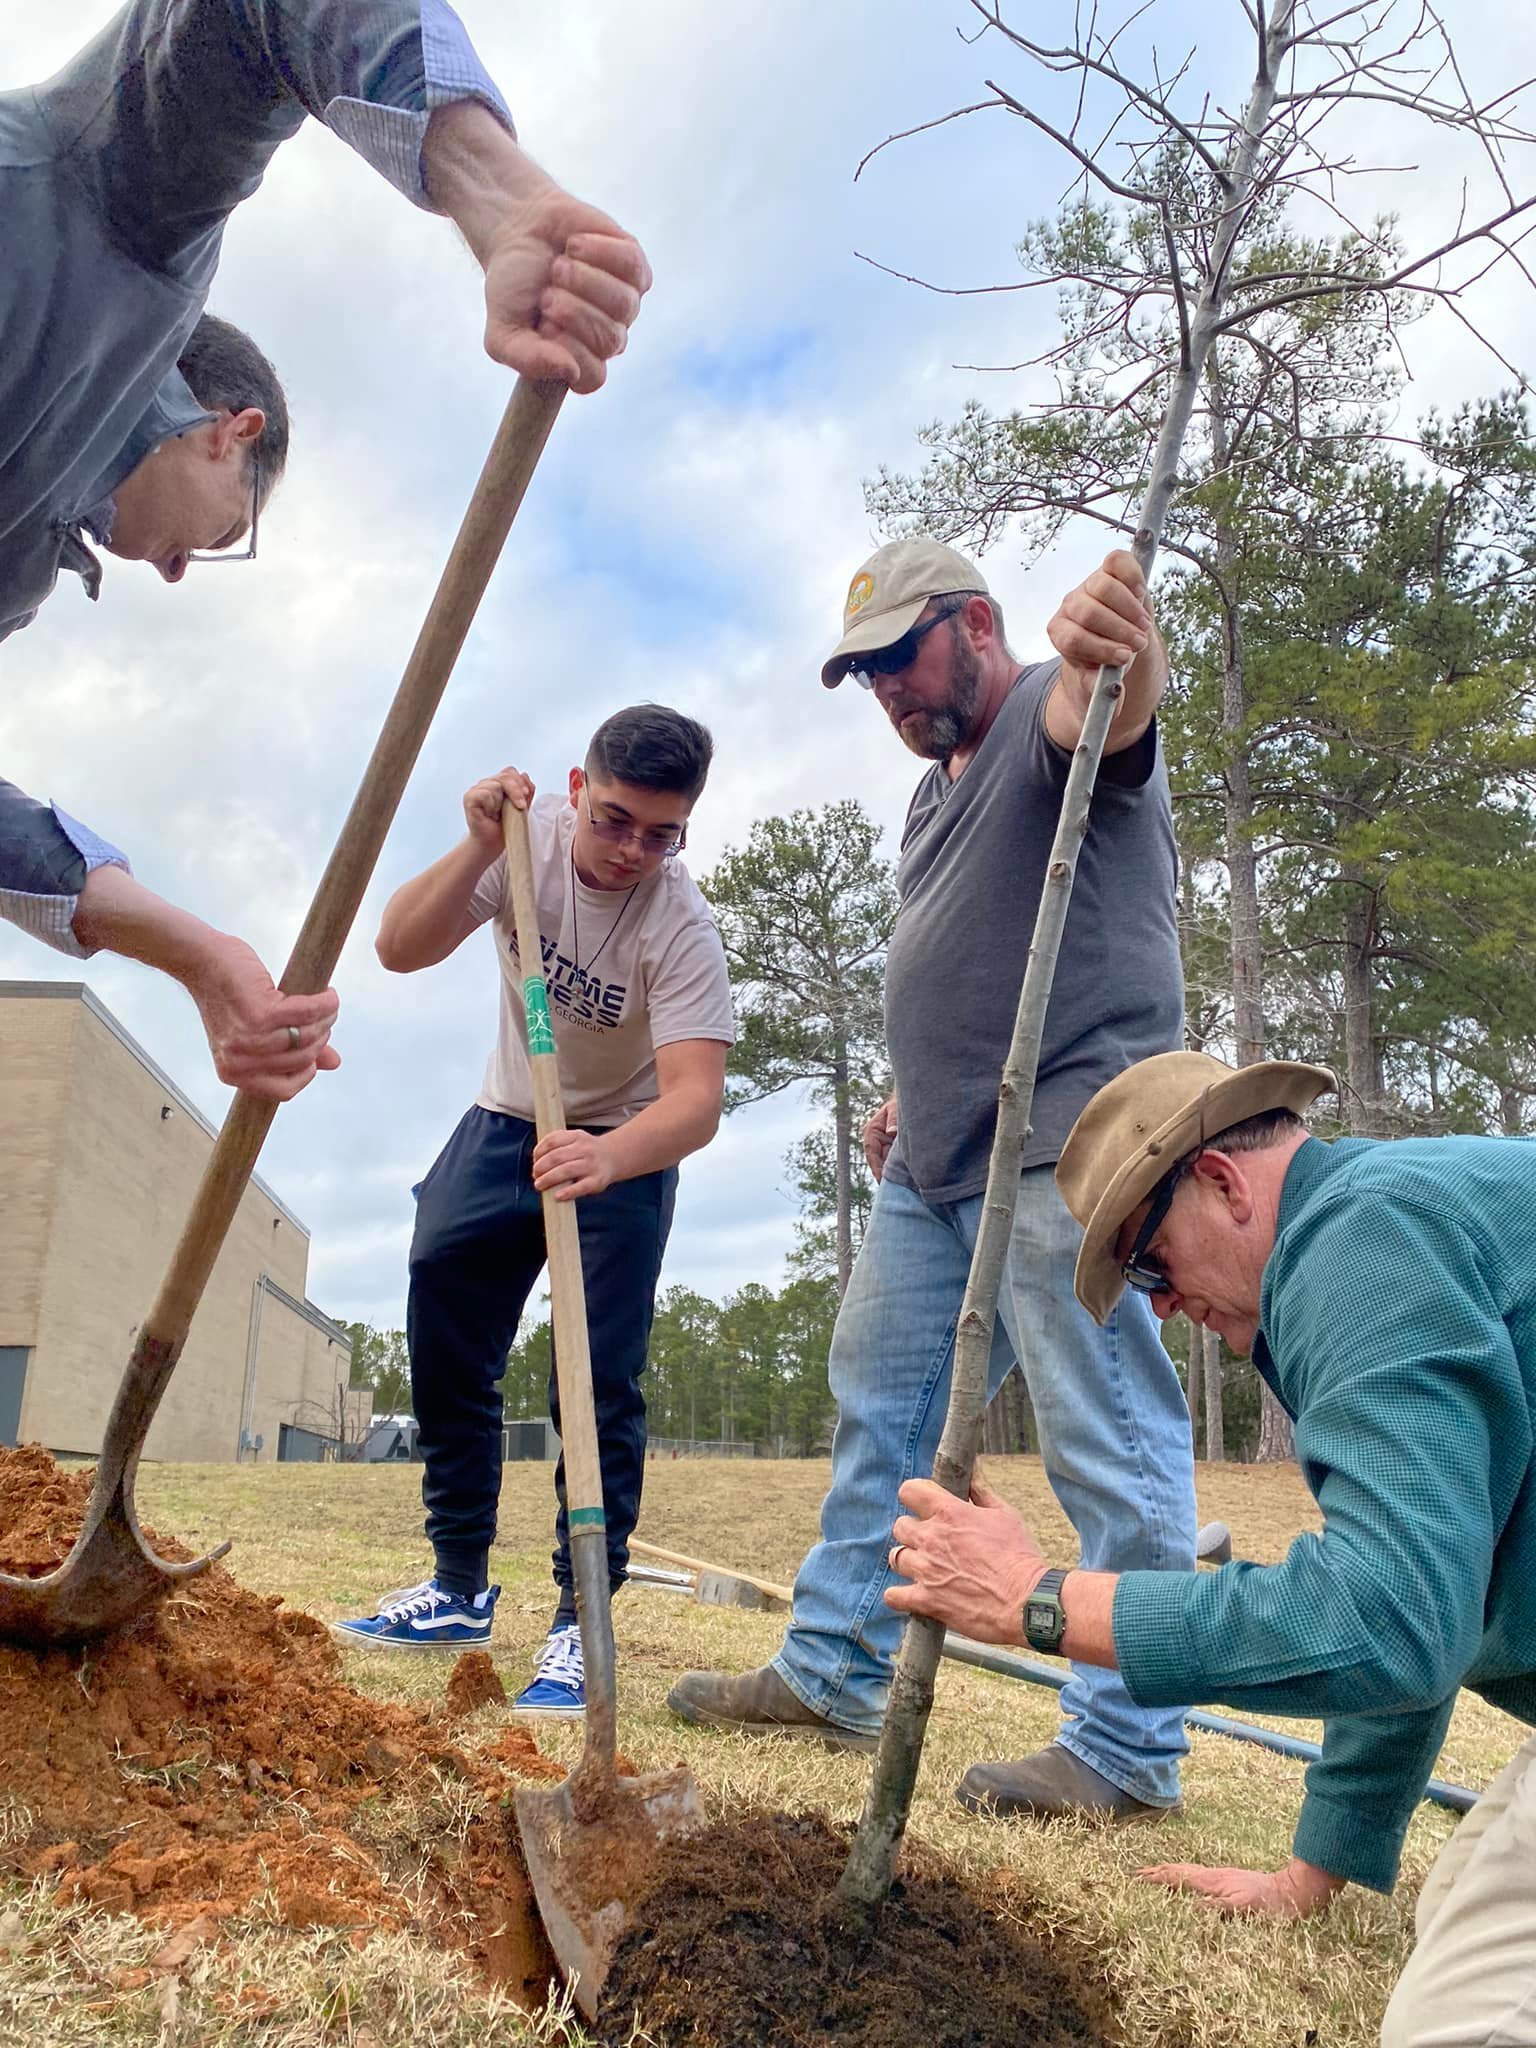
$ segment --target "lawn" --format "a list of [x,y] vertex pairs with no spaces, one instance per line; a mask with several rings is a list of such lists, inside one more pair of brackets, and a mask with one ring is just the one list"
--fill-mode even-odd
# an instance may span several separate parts
[[[911,1831],[985,1886],[999,1872],[1044,1925],[1060,1927],[1117,1993],[1127,2048],[1369,2048],[1411,1940],[1412,1897],[1454,1817],[1421,1806],[1394,1899],[1350,1890],[1324,1919],[1299,1926],[1224,1921],[1136,1882],[1136,1865],[1150,1859],[1279,1864],[1302,1790],[1300,1765],[1214,1736],[1196,1735],[1186,1768],[1184,1813],[1156,1828],[1110,1833],[976,1821],[952,1800],[952,1785],[977,1757],[1022,1756],[1049,1740],[1056,1724],[1053,1693],[945,1663],[925,1754]],[[321,1928],[293,1933],[256,1914],[233,1922],[184,1969],[144,1985],[144,1967],[165,1939],[133,1919],[55,1903],[45,1884],[0,1895],[0,2041],[248,2048],[391,2048],[395,2045],[580,2041],[556,2013],[527,2021],[430,1941]],[[148,1467],[137,1490],[145,1521],[194,1545],[233,1536],[232,1568],[243,1584],[327,1620],[369,1608],[379,1592],[422,1575],[418,1471],[408,1468]],[[664,1695],[678,1671],[699,1666],[739,1669],[763,1661],[778,1645],[782,1618],[698,1606],[678,1595],[636,1586],[616,1603],[622,1746],[642,1769],[685,1761],[717,1813],[752,1807],[814,1807],[850,1819],[859,1808],[865,1764],[788,1741],[745,1741],[686,1728],[667,1715]],[[787,1581],[815,1533],[826,1463],[665,1461],[651,1465],[640,1533],[652,1543]],[[493,1574],[503,1586],[493,1655],[510,1694],[521,1682],[551,1613],[549,1467],[508,1466]],[[1200,1515],[1228,1522],[1239,1555],[1270,1561],[1317,1516],[1294,1468],[1200,1467]],[[1480,1787],[1524,1739],[1520,1725],[1467,1696],[1453,1723],[1439,1775]],[[397,1702],[439,1696],[452,1661],[349,1652],[345,1676],[359,1689]],[[1049,1553],[1070,1556],[1070,1535],[1033,1458],[989,1461],[991,1483],[1028,1512]],[[575,1730],[540,1727],[541,1746],[570,1761],[580,1749]],[[491,1740],[506,1710],[484,1708],[467,1740]]]

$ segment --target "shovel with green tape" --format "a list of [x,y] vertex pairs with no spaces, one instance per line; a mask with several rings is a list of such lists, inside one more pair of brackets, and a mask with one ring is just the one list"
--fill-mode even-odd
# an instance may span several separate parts
[[[585,1671],[587,1705],[583,1754],[574,1773],[553,1790],[522,1788],[515,1795],[515,1812],[530,1878],[550,1942],[582,2011],[591,2018],[628,1917],[628,1902],[664,1839],[697,1831],[706,1821],[697,1787],[686,1769],[622,1778],[617,1773],[615,1660],[607,1542],[576,1204],[543,1195],[570,1546]],[[523,985],[537,1132],[541,1139],[566,1127],[542,959],[526,813],[508,802],[502,814],[510,897]]]

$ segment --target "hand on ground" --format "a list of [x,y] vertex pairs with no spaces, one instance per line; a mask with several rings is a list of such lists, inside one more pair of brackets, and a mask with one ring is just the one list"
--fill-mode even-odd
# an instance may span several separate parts
[[463,806],[470,837],[486,854],[488,863],[500,855],[504,847],[501,813],[506,802],[526,812],[536,793],[531,779],[517,769],[509,767],[475,784],[464,795]]
[[342,1062],[328,1042],[340,1003],[334,989],[313,995],[285,995],[276,988],[258,956],[242,940],[218,934],[186,982],[198,1008],[219,1079],[252,1094],[280,1102],[292,1099],[321,1071],[334,1071]]
[[578,394],[596,391],[605,381],[608,362],[626,349],[629,328],[652,281],[651,268],[637,241],[601,211],[576,199],[550,180],[510,208],[485,254],[486,351],[495,360],[529,377],[562,381]]
[[978,1479],[973,1479],[971,1501],[961,1501],[934,1481],[913,1479],[900,1486],[899,1499],[910,1512],[896,1519],[888,1563],[902,1581],[885,1592],[885,1603],[897,1611],[924,1614],[977,1641],[1016,1645],[1023,1639],[1023,1604],[1048,1565],[1019,1514]]
[[556,1200],[566,1201],[601,1192],[612,1184],[613,1174],[603,1136],[579,1130],[568,1130],[549,1134],[538,1141],[533,1156],[533,1184],[538,1192],[553,1194]]
[[1248,1914],[1288,1919],[1307,1917],[1325,1908],[1345,1881],[1294,1857],[1283,1870],[1272,1872],[1233,1867],[1212,1867],[1193,1864],[1164,1864],[1142,1868],[1136,1873],[1142,1880],[1196,1895],[1203,1903],[1224,1916]]

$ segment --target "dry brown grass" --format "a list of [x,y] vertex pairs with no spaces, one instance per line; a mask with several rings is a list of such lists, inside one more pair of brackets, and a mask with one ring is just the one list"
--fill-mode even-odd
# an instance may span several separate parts
[[[1311,2037],[1326,2048],[1373,2048],[1385,1999],[1410,1945],[1412,1898],[1453,1817],[1421,1807],[1394,1899],[1349,1892],[1325,1919],[1300,1927],[1224,1921],[1137,1883],[1135,1867],[1147,1857],[1278,1864],[1285,1854],[1301,1788],[1300,1766],[1217,1737],[1196,1735],[1185,1775],[1185,1813],[1149,1835],[977,1822],[952,1801],[952,1784],[976,1757],[1022,1755],[1051,1739],[1056,1701],[1047,1691],[945,1664],[913,1818],[912,1831],[976,1875],[1010,1869],[1047,1917],[1089,1941],[1122,1999],[1127,2048],[1294,2048]],[[201,1952],[174,1991],[113,1992],[116,1973],[142,1963],[157,1940],[132,1922],[54,1906],[44,1890],[0,1902],[0,2043],[126,2043],[152,2048],[470,2047],[493,2029],[498,2044],[578,2042],[557,2012],[532,2021],[508,2013],[436,1953],[398,1935],[358,1948],[343,1936],[286,1934],[258,1917],[236,1924],[224,1946]],[[235,1537],[232,1565],[243,1582],[328,1618],[366,1609],[378,1593],[424,1571],[417,1470],[292,1466],[147,1469],[138,1494],[145,1519],[192,1542]],[[681,1727],[665,1712],[665,1691],[682,1668],[741,1668],[765,1660],[780,1640],[779,1618],[698,1607],[674,1594],[633,1588],[617,1605],[623,1745],[642,1768],[686,1761],[716,1810],[809,1805],[851,1818],[861,1801],[864,1763],[785,1741],[748,1741]],[[815,1534],[826,1464],[666,1461],[652,1464],[641,1533],[653,1543],[788,1580]],[[549,1621],[550,1469],[508,1466],[494,1573],[503,1585],[494,1657],[511,1692]],[[1317,1514],[1293,1468],[1200,1467],[1200,1513],[1229,1522],[1240,1555],[1273,1560]],[[1525,1732],[1510,1719],[1466,1698],[1453,1724],[1441,1774],[1481,1785],[1509,1757]],[[363,1690],[400,1700],[439,1694],[448,1660],[350,1652],[347,1676]],[[1033,1458],[990,1461],[991,1482],[1029,1514],[1047,1550],[1070,1556],[1070,1535]],[[560,1728],[539,1737],[553,1753],[574,1760],[580,1735]]]

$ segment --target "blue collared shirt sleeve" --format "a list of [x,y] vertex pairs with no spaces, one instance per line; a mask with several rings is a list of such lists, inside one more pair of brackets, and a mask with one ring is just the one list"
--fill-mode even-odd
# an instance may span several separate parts
[[466,99],[480,100],[510,129],[512,118],[446,0],[136,0],[55,78],[37,89],[38,110],[119,243],[131,257],[201,290],[211,281],[224,222],[234,206],[254,192],[275,149],[297,131],[307,113],[325,123],[413,202],[430,209],[420,159],[427,123],[435,107]]
[[10,783],[0,779],[0,916],[68,956],[85,959],[93,949],[83,946],[73,933],[73,918],[88,874],[101,866],[116,866],[130,872],[127,856],[56,806],[38,802]]

